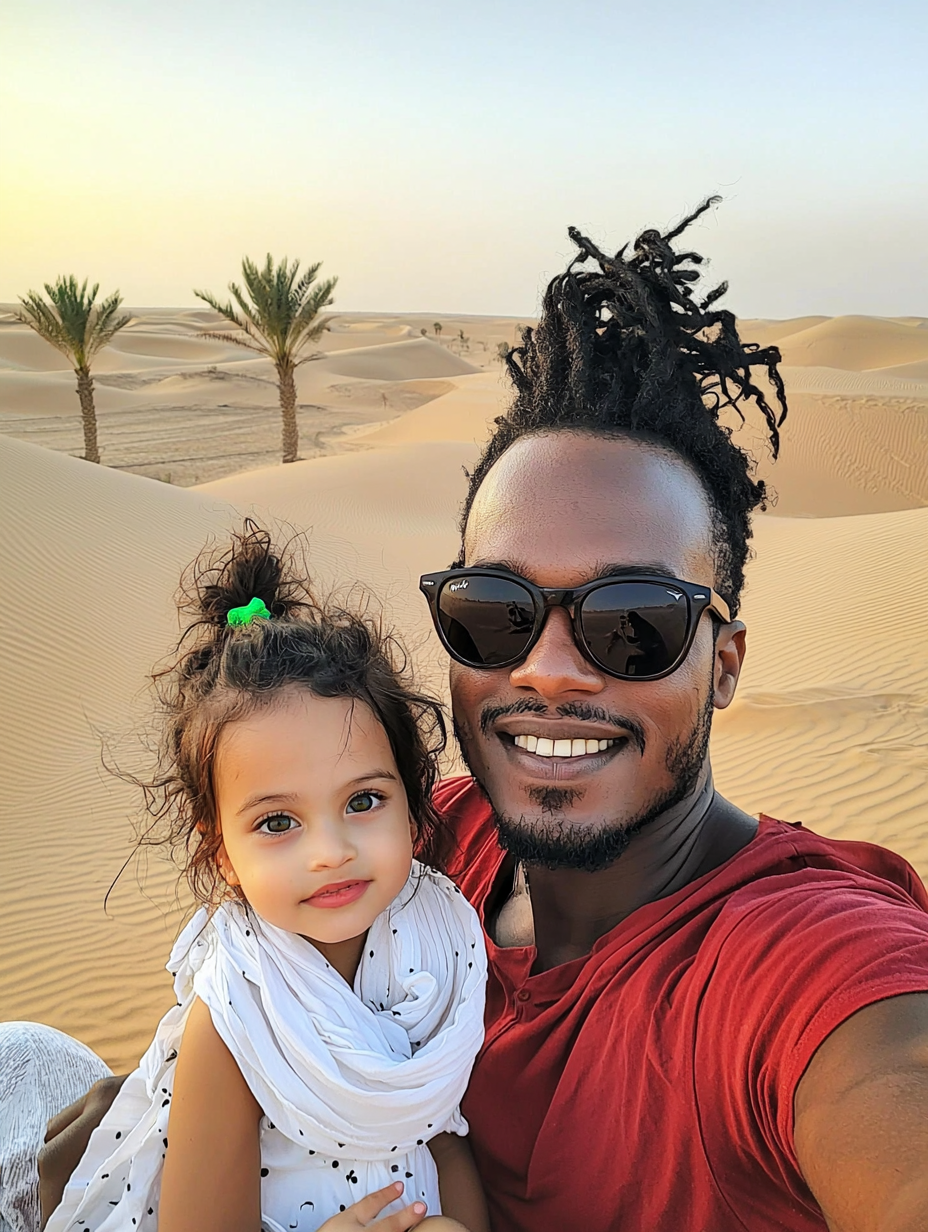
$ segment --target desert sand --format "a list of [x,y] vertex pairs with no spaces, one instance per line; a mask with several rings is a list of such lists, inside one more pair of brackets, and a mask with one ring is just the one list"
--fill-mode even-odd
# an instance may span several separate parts
[[[104,905],[104,896],[132,850],[137,794],[105,769],[104,761],[131,771],[145,767],[142,733],[150,711],[145,677],[177,636],[171,599],[180,571],[210,535],[222,535],[246,513],[307,530],[316,578],[324,588],[364,583],[403,633],[426,683],[443,692],[445,666],[415,585],[418,574],[453,560],[464,474],[507,394],[496,346],[515,341],[516,320],[346,314],[324,338],[324,356],[299,370],[301,462],[278,466],[279,420],[270,366],[234,348],[197,337],[210,313],[141,309],[96,366],[102,467],[80,461],[80,425],[72,377],[62,356],[0,314],[0,506],[2,510],[0,636],[4,690],[0,743],[0,1018],[35,1018],[76,1034],[118,1068],[133,1066],[172,995],[163,964],[187,906],[174,870],[151,852],[130,862]],[[777,498],[758,519],[743,615],[749,627],[749,655],[736,702],[715,724],[713,752],[718,786],[742,807],[804,822],[825,833],[885,843],[928,872],[928,319],[810,318],[742,323],[747,337],[782,347],[791,408],[779,462],[771,464],[750,424],[744,434]]]

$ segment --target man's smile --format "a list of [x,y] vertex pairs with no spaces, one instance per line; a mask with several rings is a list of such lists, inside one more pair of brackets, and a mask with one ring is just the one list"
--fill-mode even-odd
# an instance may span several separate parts
[[520,772],[536,779],[571,779],[597,773],[613,759],[637,745],[634,735],[613,725],[562,717],[546,719],[534,713],[505,716],[493,723],[488,733],[489,739],[502,745],[508,760]]
[[600,740],[579,738],[554,740],[548,737],[530,734],[514,736],[515,745],[541,757],[570,757],[574,758],[604,751],[616,744],[615,740]]

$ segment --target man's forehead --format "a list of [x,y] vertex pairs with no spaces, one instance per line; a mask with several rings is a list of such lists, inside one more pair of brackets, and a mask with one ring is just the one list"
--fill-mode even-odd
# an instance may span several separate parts
[[[584,576],[578,579],[579,583],[607,577],[620,577],[624,575],[649,576],[664,578],[675,574],[679,563],[661,560],[638,560],[598,560],[584,563]],[[532,575],[537,569],[538,561],[511,557],[499,559],[477,557],[467,560],[467,565],[472,568],[508,570],[530,580],[536,580]]]
[[476,496],[467,525],[464,548],[467,565],[499,563],[529,577],[541,569],[581,571],[585,578],[632,570],[678,575],[681,569],[694,569],[711,554],[711,514],[701,483],[686,463],[662,451],[630,441],[559,434],[520,440],[492,468]]

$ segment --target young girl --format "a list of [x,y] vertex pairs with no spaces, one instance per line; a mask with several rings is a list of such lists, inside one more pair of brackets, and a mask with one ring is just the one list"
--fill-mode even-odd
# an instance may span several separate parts
[[185,607],[193,616],[174,666],[159,677],[167,710],[162,772],[148,788],[149,807],[184,854],[188,878],[202,906],[180,936],[169,961],[178,1004],[161,1021],[153,1042],[94,1135],[46,1232],[285,1232],[340,1232],[366,1226],[398,1232],[427,1220],[430,1232],[454,1228],[485,1232],[487,1218],[459,1107],[482,1036],[486,961],[478,918],[461,893],[438,871],[446,838],[429,801],[436,771],[429,737],[445,735],[438,706],[407,688],[391,659],[391,640],[361,616],[321,607],[273,551],[269,535],[249,522],[223,557],[197,561]]

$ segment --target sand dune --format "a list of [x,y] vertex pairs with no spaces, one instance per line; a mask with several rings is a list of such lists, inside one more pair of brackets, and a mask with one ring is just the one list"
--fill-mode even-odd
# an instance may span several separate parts
[[196,363],[213,363],[241,358],[245,352],[232,344],[207,339],[179,336],[172,332],[159,332],[128,327],[113,338],[110,349],[126,356],[164,359],[174,364],[179,360]]
[[897,377],[902,379],[923,382],[928,381],[928,359],[892,366],[876,370],[882,375]]
[[775,497],[768,513],[778,517],[830,517],[928,507],[928,398],[916,399],[882,395],[858,396],[800,393],[789,390],[789,416],[782,429],[780,458],[774,464],[754,418],[735,437],[757,457],[759,474],[766,479]]
[[70,370],[70,366],[63,355],[26,327],[3,321],[0,325],[0,368],[42,372],[60,371]]
[[[786,370],[790,414],[783,431],[780,459],[774,464],[756,418],[741,426],[733,415],[729,417],[738,434],[736,439],[753,453],[774,495],[769,511],[771,515],[830,517],[928,506],[928,384],[880,377],[884,390],[871,392],[865,375],[817,368]],[[500,373],[484,373],[457,379],[454,390],[387,424],[354,437],[356,446],[378,448],[391,444],[446,440],[472,444],[486,440],[494,418],[504,409],[507,391]],[[812,382],[793,381],[793,373],[815,373]]]
[[471,444],[448,441],[388,445],[380,450],[317,459],[288,466],[285,476],[277,466],[197,487],[198,494],[218,498],[242,513],[253,513],[263,522],[277,520],[307,532],[314,578],[323,591],[359,582],[358,598],[374,595],[386,608],[413,650],[423,679],[437,692],[445,689],[446,662],[431,633],[430,620],[417,586],[420,573],[449,566],[458,552],[457,511],[464,494],[464,467],[473,464],[478,450]]
[[136,1057],[144,1034],[139,1017],[151,1024],[170,1002],[161,967],[177,923],[170,913],[172,894],[164,870],[153,870],[141,895],[137,882],[123,881],[104,914],[103,897],[130,849],[129,813],[134,795],[103,770],[101,741],[130,732],[146,711],[135,702],[153,662],[170,646],[175,626],[170,600],[180,559],[193,553],[210,529],[223,522],[196,495],[2,437],[2,564],[5,598],[0,615],[5,704],[0,719],[2,734],[0,859],[0,1012],[5,1018],[32,1017],[69,1029],[121,1065]]
[[[145,762],[137,736],[149,713],[145,673],[171,646],[175,628],[171,597],[181,568],[210,534],[222,534],[247,512],[307,529],[314,573],[322,590],[364,581],[409,642],[424,680],[441,690],[446,668],[415,586],[419,572],[448,564],[457,550],[456,518],[469,466],[507,394],[494,347],[514,337],[514,320],[447,318],[436,341],[432,317],[352,316],[335,323],[325,358],[300,368],[301,431],[321,436],[320,456],[284,468],[272,463],[279,425],[271,365],[238,352],[214,359],[197,333],[210,313],[173,309],[140,314],[98,384],[102,442],[130,458],[197,454],[215,468],[213,481],[186,489],[68,457],[80,444],[72,376],[53,351],[18,327],[0,323],[0,569],[6,598],[0,610],[5,696],[0,732],[0,1017],[35,1017],[80,1035],[118,1068],[134,1063],[171,995],[163,964],[181,916],[172,869],[152,856],[121,878],[104,913],[103,896],[131,849],[134,791],[102,768],[102,753],[135,771]],[[924,647],[928,593],[928,422],[923,321],[801,318],[745,324],[751,336],[792,346],[787,378],[792,403],[779,464],[761,463],[780,494],[773,516],[758,518],[744,614],[749,626],[749,656],[737,702],[716,724],[712,748],[719,785],[741,806],[807,822],[831,834],[885,841],[928,873],[928,656]]]
[[855,371],[881,368],[928,359],[928,321],[918,319],[908,323],[877,318],[853,316],[826,320],[777,340],[785,365],[818,365]]
[[[0,422],[5,429],[12,418],[22,416],[61,416],[74,420],[79,409],[76,392],[76,379],[72,370],[33,372],[16,370],[2,373],[3,406]],[[138,400],[135,394],[128,390],[114,388],[101,384],[97,388],[96,404],[101,412],[121,410],[133,406]]]
[[[203,329],[222,325],[216,314],[194,310],[133,311],[131,322],[97,358],[94,368],[101,454],[105,464],[185,486],[277,462],[280,453],[277,377],[271,362],[232,345],[203,338]],[[381,424],[451,390],[453,378],[499,367],[496,351],[499,342],[513,339],[516,323],[505,319],[452,319],[443,342],[434,332],[435,318],[375,318],[350,313],[333,320],[316,358],[297,369],[298,420],[303,458],[324,455],[350,445],[357,430]],[[0,432],[80,456],[84,448],[73,377],[64,357],[8,314],[0,317]],[[421,321],[429,320],[430,337],[423,337]]]
[[735,703],[716,723],[713,757],[719,786],[746,809],[804,822],[826,834],[880,842],[900,852],[928,877],[928,660],[924,635],[928,605],[928,508],[872,516],[820,519],[762,519],[758,524],[743,616],[749,628],[749,653]]
[[440,377],[461,375],[477,371],[476,367],[435,342],[421,337],[417,339],[404,339],[386,346],[373,346],[340,351],[322,361],[326,370],[338,375],[371,380],[406,380],[413,374],[417,377]]
[[782,365],[781,371],[789,393],[824,393],[858,397],[888,396],[915,399],[928,399],[928,377],[921,377],[918,372],[923,367],[928,374],[928,360],[914,364],[860,371],[850,371],[822,366],[796,366]]
[[503,412],[508,391],[502,373],[492,372],[464,376],[457,379],[448,393],[382,427],[358,434],[356,443],[376,448],[389,444],[412,443],[430,441],[456,441],[479,444],[486,439],[492,429],[494,418]]

